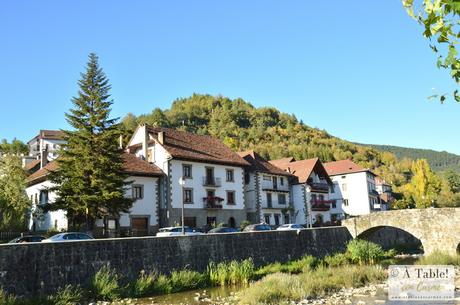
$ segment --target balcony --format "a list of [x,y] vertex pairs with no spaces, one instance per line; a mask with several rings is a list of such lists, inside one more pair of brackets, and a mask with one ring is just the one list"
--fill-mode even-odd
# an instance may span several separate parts
[[204,208],[207,209],[222,209],[223,207],[221,203],[224,199],[220,197],[214,196],[210,196],[206,197],[203,197]]
[[204,176],[202,180],[202,184],[203,186],[212,187],[220,187],[221,185],[221,178],[210,177],[208,176]]
[[311,205],[311,210],[314,211],[329,211],[331,207],[330,205],[334,202],[331,200],[314,200],[310,201]]
[[313,192],[317,192],[328,193],[329,191],[329,184],[324,182],[315,182],[309,181],[307,182]]

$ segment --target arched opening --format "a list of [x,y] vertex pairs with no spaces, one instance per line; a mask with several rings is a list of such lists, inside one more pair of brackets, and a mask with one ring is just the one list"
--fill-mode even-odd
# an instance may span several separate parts
[[421,240],[409,232],[396,227],[386,226],[378,226],[369,229],[361,233],[357,238],[366,240],[377,244],[381,246],[384,250],[395,249],[398,253],[411,254],[423,254],[423,246]]
[[236,222],[234,217],[230,217],[228,221],[230,227],[232,228],[236,228]]

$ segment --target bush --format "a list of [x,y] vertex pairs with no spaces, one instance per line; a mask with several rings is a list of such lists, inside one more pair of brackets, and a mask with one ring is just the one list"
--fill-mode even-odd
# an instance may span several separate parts
[[82,303],[82,302],[84,298],[84,292],[81,288],[77,286],[77,287],[70,285],[66,285],[65,287],[61,288],[59,288],[55,295],[54,295],[49,298],[52,304],[55,305],[76,305]]
[[135,297],[140,297],[153,295],[155,291],[155,281],[156,281],[158,277],[156,273],[154,272],[147,273],[143,270],[142,269],[139,275],[139,276],[136,280],[132,285],[132,295]]
[[255,268],[252,259],[247,259],[240,262],[236,261],[232,261],[228,263],[224,262],[217,264],[212,262],[208,264],[207,270],[207,274],[210,284],[214,286],[217,285],[224,286],[228,284],[235,285],[248,284],[250,280],[254,277],[255,273]]
[[204,287],[206,283],[206,275],[195,271],[187,270],[183,270],[179,271],[172,271],[170,278],[171,292],[177,292],[196,289]]
[[1,289],[0,290],[0,304],[3,305],[19,305],[19,303],[16,297],[12,295],[8,294]]
[[168,294],[172,292],[172,287],[170,279],[167,276],[163,275],[159,275],[155,282],[154,283],[154,292],[157,294]]
[[342,253],[338,253],[333,255],[324,257],[323,261],[326,266],[333,267],[337,267],[347,265],[349,264],[349,260],[346,254]]
[[297,260],[287,263],[286,268],[285,270],[290,273],[295,273],[306,272],[313,269],[318,265],[319,261],[318,259],[310,255],[306,255],[301,258],[301,259]]
[[241,222],[240,227],[240,228],[242,232],[245,228],[246,227],[251,224],[251,222],[247,220],[245,220]]
[[446,253],[436,251],[431,254],[426,256],[421,257],[418,261],[417,259],[416,263],[418,265],[460,265],[460,255],[450,255]]
[[389,257],[389,253],[384,251],[380,246],[374,243],[367,241],[358,239],[354,239],[348,243],[347,248],[346,254],[350,260],[354,263],[358,263],[359,265],[368,264],[374,264],[384,259]]
[[112,269],[108,266],[103,266],[92,278],[90,284],[90,290],[92,294],[97,300],[110,301],[116,300],[120,297],[119,276],[114,269]]

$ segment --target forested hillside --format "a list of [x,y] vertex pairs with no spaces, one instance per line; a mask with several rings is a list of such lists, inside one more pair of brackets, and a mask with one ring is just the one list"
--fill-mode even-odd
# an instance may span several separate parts
[[[369,168],[393,185],[395,191],[399,193],[399,207],[415,206],[415,197],[434,198],[440,196],[441,185],[445,188],[445,196],[450,195],[450,205],[458,203],[453,203],[453,187],[447,185],[446,178],[432,174],[428,165],[418,164],[407,158],[398,159],[393,153],[380,151],[371,147],[355,144],[330,135],[325,131],[310,127],[297,119],[295,115],[283,113],[274,108],[264,107],[257,108],[242,99],[231,99],[221,96],[195,94],[190,97],[175,100],[170,109],[162,110],[155,108],[151,113],[138,116],[129,113],[122,121],[127,140],[139,123],[145,123],[165,127],[175,128],[202,134],[209,134],[220,139],[235,151],[253,149],[268,159],[274,159],[291,156],[299,160],[309,158],[318,157],[324,162],[349,158],[364,167]],[[460,176],[454,176],[454,181],[460,180]],[[411,180],[414,176],[419,177],[415,182]],[[440,200],[444,204],[448,200],[444,198]],[[413,182],[425,185],[410,185]],[[427,192],[433,193],[428,196]]]
[[424,149],[408,148],[396,146],[385,145],[365,144],[360,144],[374,148],[378,150],[392,153],[400,159],[404,158],[417,159],[426,159],[429,163],[432,169],[437,172],[449,170],[453,170],[460,173],[460,156],[455,154],[443,151],[437,151],[428,149]]

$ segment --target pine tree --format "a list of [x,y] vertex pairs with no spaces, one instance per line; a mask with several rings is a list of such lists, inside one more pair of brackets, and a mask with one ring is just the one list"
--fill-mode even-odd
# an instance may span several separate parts
[[91,231],[95,219],[110,217],[118,218],[121,212],[127,212],[132,205],[133,201],[124,197],[127,176],[123,171],[123,164],[122,153],[118,141],[121,130],[117,120],[109,117],[112,103],[109,92],[111,87],[103,71],[99,66],[97,56],[91,53],[86,69],[86,73],[82,73],[78,83],[80,88],[77,96],[72,99],[74,107],[66,115],[67,122],[75,129],[71,131],[64,131],[64,139],[67,143],[62,146],[58,160],[59,168],[51,173],[50,178],[56,187],[51,188],[56,192],[57,198],[48,208],[54,210],[61,209],[66,211],[69,223],[78,228],[84,222]]

